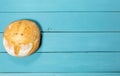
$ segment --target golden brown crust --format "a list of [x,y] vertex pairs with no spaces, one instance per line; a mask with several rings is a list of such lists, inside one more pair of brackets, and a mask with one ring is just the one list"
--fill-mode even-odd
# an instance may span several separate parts
[[8,43],[8,45],[10,48],[13,44],[14,46],[14,52],[17,57],[19,54],[20,48],[22,44],[26,45],[27,44],[32,43],[33,47],[32,48],[27,55],[29,55],[34,52],[36,51],[34,50],[37,50],[39,46],[40,40],[40,30],[36,23],[30,20],[17,20],[19,21],[12,22],[6,29],[4,33],[4,37]]

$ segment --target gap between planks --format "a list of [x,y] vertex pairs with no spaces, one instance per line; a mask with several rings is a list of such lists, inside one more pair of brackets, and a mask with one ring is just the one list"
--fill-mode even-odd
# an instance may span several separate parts
[[[120,31],[40,31],[43,33],[120,33]],[[4,33],[5,32],[0,32],[0,33]]]
[[87,71],[85,72],[0,72],[1,73],[120,73],[120,71]]
[[[57,51],[59,52],[55,51],[50,51],[52,52],[34,52],[37,53],[120,53],[120,51]],[[0,52],[1,53],[8,53],[6,52]]]
[[0,13],[87,13],[85,12],[92,13],[120,13],[120,11],[1,11]]

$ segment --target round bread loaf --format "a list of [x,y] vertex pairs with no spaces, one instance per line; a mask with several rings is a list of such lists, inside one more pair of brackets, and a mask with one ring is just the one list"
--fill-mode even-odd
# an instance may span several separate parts
[[41,36],[40,30],[36,23],[30,20],[20,20],[13,22],[8,26],[4,32],[3,39],[3,43],[6,50],[10,55],[15,56],[22,57],[27,56],[31,54],[37,50],[39,46],[40,42],[40,36],[41,38],[40,34]]

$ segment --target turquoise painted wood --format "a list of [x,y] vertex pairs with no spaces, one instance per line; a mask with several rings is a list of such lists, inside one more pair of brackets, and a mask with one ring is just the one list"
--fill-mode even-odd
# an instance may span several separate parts
[[0,72],[38,72],[45,73],[49,72],[51,73],[55,72],[60,73],[75,73],[86,72],[84,73],[91,72],[103,72],[103,73],[107,72],[111,73],[114,72],[118,72],[120,69],[120,60],[119,62],[120,57],[120,53],[36,53],[31,56],[24,58],[19,58],[13,57],[5,53],[0,53]]
[[[34,76],[120,76],[120,1],[118,0],[1,0],[0,3],[0,76],[27,76],[25,75]],[[2,36],[5,29],[12,21],[18,20],[21,19],[29,19],[34,20],[39,23],[40,28],[41,26],[42,32],[42,42],[41,46],[37,51],[37,52],[30,56],[23,58],[18,58],[8,55],[3,46],[2,41]]]
[[0,76],[120,76],[120,74],[118,73],[1,73]]
[[[104,52],[108,51],[107,52],[111,51],[113,52],[117,51],[117,52],[119,51],[120,53],[120,33],[43,33],[42,42],[41,46],[39,50],[36,52],[92,52],[90,51],[94,52],[96,51],[100,52],[104,51]],[[1,52],[5,52],[5,50],[2,43],[0,45],[1,46],[0,51]],[[1,32],[0,37],[0,41],[1,43],[2,41],[2,35],[3,35]]]
[[[42,31],[77,31],[75,32],[80,31],[120,31],[120,13],[116,12],[114,13],[104,12],[100,13],[102,12],[96,12],[88,13],[90,12],[71,13],[67,12],[69,13],[0,13],[0,32],[3,32],[4,30],[7,26],[8,25],[13,21],[20,19],[31,19],[36,21],[41,24]],[[59,0],[61,1],[63,0]]]
[[0,12],[12,12],[10,11],[15,12],[29,12],[34,11],[32,12],[37,11],[120,11],[120,4],[119,6],[120,1],[118,0],[2,0],[0,3]]

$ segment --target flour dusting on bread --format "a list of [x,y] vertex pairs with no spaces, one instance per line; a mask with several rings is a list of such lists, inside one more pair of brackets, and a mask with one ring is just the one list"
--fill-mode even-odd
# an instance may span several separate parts
[[10,46],[8,46],[8,43],[6,39],[4,37],[3,39],[3,44],[6,50],[10,55],[15,56],[14,49],[14,45]]
[[32,43],[27,44],[23,45],[25,44],[21,44],[20,50],[18,56],[24,56],[28,55],[28,54],[31,50],[33,47]]

